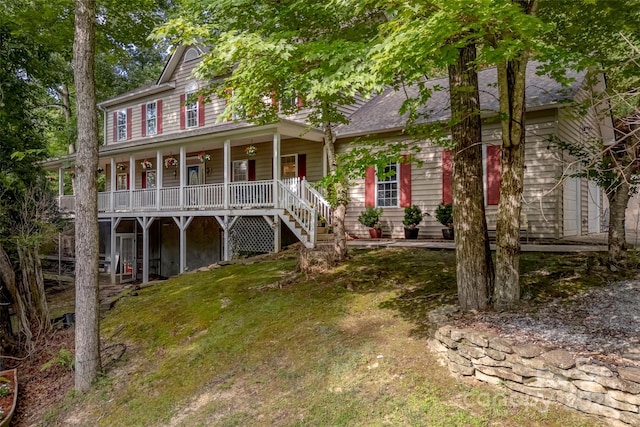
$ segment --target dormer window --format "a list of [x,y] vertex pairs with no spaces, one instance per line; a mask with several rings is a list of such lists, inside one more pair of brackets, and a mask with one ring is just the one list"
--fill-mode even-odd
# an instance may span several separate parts
[[188,49],[184,56],[184,60],[182,61],[186,62],[194,60],[198,58],[200,56],[199,55],[198,51],[194,48],[189,48],[191,49]]

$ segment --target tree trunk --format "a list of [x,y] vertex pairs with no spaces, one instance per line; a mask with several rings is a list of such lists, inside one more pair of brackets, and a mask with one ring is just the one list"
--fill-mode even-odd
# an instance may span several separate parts
[[22,328],[26,327],[29,332],[28,325],[21,304],[16,304],[13,300],[12,292],[10,292],[10,288],[15,288],[15,274],[11,262],[2,245],[0,245],[0,282],[3,286],[0,289],[0,346],[4,355],[14,350],[16,342],[15,337],[13,333],[9,316],[9,305],[6,304],[7,300],[13,306],[20,322]]
[[94,65],[95,47],[95,17],[96,11],[95,0],[76,0],[75,17],[75,30],[73,50],[74,80],[76,87],[77,123],[76,190],[76,235],[75,242],[76,264],[76,279],[75,388],[79,391],[87,391],[100,371],[99,324],[98,284],[98,237],[96,173],[98,165],[98,134],[95,107],[96,102]]
[[458,56],[455,64],[449,66],[449,77],[452,124],[451,132],[455,147],[453,181],[453,214],[456,254],[456,269],[459,304],[463,310],[485,310],[488,306],[491,293],[493,271],[488,239],[484,205],[481,129],[477,72],[475,68],[476,52],[475,44],[470,44],[458,50]]
[[519,268],[520,248],[520,219],[522,203],[524,172],[525,140],[525,90],[527,57],[523,54],[520,58],[500,64],[498,68],[498,82],[500,97],[500,111],[502,118],[501,184],[500,189],[500,197],[496,229],[496,276],[494,298],[494,305],[499,308],[506,308],[517,304],[520,298]]
[[33,337],[30,324],[27,313],[27,310],[16,280],[16,276],[10,259],[3,246],[0,244],[0,278],[4,284],[9,295],[15,312],[18,319],[20,330],[25,336],[25,341],[28,347],[31,345]]
[[26,305],[27,315],[33,330],[38,333],[51,331],[51,326],[49,312],[45,294],[43,274],[37,249],[23,245],[18,245],[18,253],[22,275],[21,294],[28,297]]
[[[519,266],[520,254],[520,222],[524,177],[525,137],[525,106],[526,69],[528,61],[528,52],[522,51],[514,59],[503,62],[497,66],[500,112],[502,119],[502,141],[500,198],[496,228],[496,269],[494,303],[497,308],[508,308],[518,303],[520,298]],[[522,9],[523,13],[533,15],[537,12],[538,0],[514,0]]]
[[628,182],[624,178],[621,183],[606,194],[609,200],[609,219],[608,242],[608,255],[610,268],[614,270],[625,264],[626,258],[625,214],[630,196],[629,192],[630,190]]
[[[347,246],[347,238],[345,224],[346,210],[348,201],[347,188],[343,183],[334,183],[333,189],[329,190],[335,192],[337,204],[334,208],[333,215],[333,222],[332,222],[334,237],[334,258],[336,262],[340,262],[346,258],[348,253]],[[327,161],[330,175],[336,175],[337,165],[335,146],[335,137],[332,131],[331,123],[326,122],[324,125],[324,142],[327,152]]]

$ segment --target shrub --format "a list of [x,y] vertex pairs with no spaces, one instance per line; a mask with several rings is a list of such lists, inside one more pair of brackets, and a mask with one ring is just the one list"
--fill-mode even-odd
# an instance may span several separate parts
[[451,204],[441,204],[437,208],[435,212],[436,219],[444,226],[451,228],[453,227],[453,223],[452,206]]
[[380,217],[382,213],[382,208],[367,207],[360,215],[357,220],[363,225],[370,228],[382,228],[382,225],[380,221]]
[[413,205],[405,207],[404,212],[404,218],[403,223],[405,227],[411,229],[416,228],[418,224],[422,221],[423,215],[421,209],[416,205]]

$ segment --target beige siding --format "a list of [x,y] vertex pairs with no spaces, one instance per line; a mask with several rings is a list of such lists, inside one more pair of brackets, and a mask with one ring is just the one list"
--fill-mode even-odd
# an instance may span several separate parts
[[[537,238],[555,238],[558,232],[556,225],[558,218],[558,201],[559,191],[555,189],[559,160],[555,151],[547,148],[546,136],[554,132],[556,128],[555,117],[553,113],[530,115],[527,122],[527,136],[524,202],[523,210],[531,231],[530,236]],[[416,156],[423,161],[422,168],[412,164],[412,202],[420,206],[424,213],[428,214],[420,225],[420,236],[425,237],[441,237],[442,226],[434,218],[435,209],[442,200],[442,179],[441,148],[424,141],[418,143],[422,151]],[[364,184],[362,180],[354,184],[349,193],[350,201],[347,213],[346,224],[349,233],[359,237],[366,237],[368,233],[367,229],[357,222],[357,217],[364,209]],[[403,237],[403,208],[385,208],[383,215],[384,236],[398,238]],[[499,123],[485,125],[483,131],[483,143],[500,144],[500,132]],[[487,206],[488,221],[495,223],[497,206]],[[341,144],[340,150],[348,149],[346,144]]]
[[[323,175],[323,151],[321,143],[314,142],[297,139],[286,139],[281,141],[281,155],[306,154],[306,177],[308,181],[313,182],[320,180]],[[202,164],[197,156],[199,152],[187,152],[186,165],[202,165],[203,170],[202,175],[204,183],[211,184],[224,182],[223,148],[204,150],[212,159]],[[257,153],[253,158],[256,162],[256,180],[267,180],[272,179],[272,161],[273,145],[271,141],[267,143],[256,143]],[[179,167],[173,168],[164,168],[164,160],[171,155],[165,155],[161,165],[156,165],[155,157],[145,157],[152,162],[156,171],[158,167],[163,168],[163,187],[179,186],[180,182]],[[231,161],[249,159],[245,152],[246,145],[231,147]],[[146,159],[142,157],[136,157],[135,166],[135,189],[142,188],[142,169],[139,163]],[[110,191],[110,179],[111,173],[109,163],[105,168],[107,186],[105,191]],[[125,161],[127,168],[126,172],[130,172],[129,167],[129,161]],[[178,153],[172,156],[179,160]]]
[[[584,143],[593,138],[602,138],[600,123],[595,110],[590,108],[584,116],[579,116],[574,113],[568,108],[564,108],[559,111],[558,130],[558,136],[561,140],[579,143]],[[579,228],[580,234],[588,234],[588,183],[586,179],[580,179],[580,224]],[[570,167],[580,168],[576,158],[570,157],[567,153],[563,153],[563,159],[562,170],[559,175],[566,171]],[[579,102],[583,101],[589,97],[590,93],[581,89],[576,96],[576,100]],[[560,227],[562,227],[562,218],[560,218]],[[562,192],[562,186],[560,188]]]

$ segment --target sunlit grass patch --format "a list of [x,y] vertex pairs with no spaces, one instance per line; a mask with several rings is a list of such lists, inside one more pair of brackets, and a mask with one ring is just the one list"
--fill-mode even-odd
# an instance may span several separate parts
[[[71,412],[102,426],[233,426],[285,425],[290,426],[397,426],[573,425],[573,414],[552,417],[491,397],[500,392],[488,386],[460,386],[428,351],[423,334],[415,332],[428,327],[427,311],[444,303],[455,303],[455,253],[448,251],[386,249],[371,251],[354,251],[352,260],[326,272],[292,277],[296,262],[294,254],[251,264],[230,265],[207,272],[187,274],[139,291],[138,296],[123,298],[102,322],[102,335],[111,343],[122,342],[129,350],[106,374],[106,380]],[[485,405],[477,396],[488,394],[497,404]],[[536,267],[536,260],[522,262],[524,266]]]

